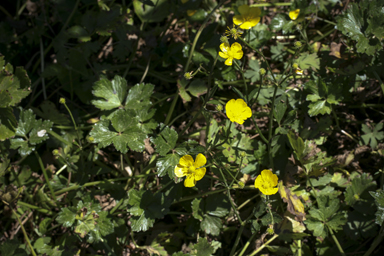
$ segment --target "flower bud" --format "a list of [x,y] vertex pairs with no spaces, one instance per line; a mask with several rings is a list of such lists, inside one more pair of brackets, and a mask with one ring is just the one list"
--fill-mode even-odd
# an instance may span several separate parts
[[262,67],[259,71],[260,75],[265,75],[266,74],[266,70],[263,68]]
[[245,184],[243,182],[239,181],[238,183],[239,187],[244,188],[245,186]]
[[274,233],[274,232],[273,228],[269,228],[268,227],[267,232],[269,235],[273,235]]
[[193,77],[191,73],[186,72],[184,75],[184,78],[188,80],[192,79]]
[[223,111],[223,106],[221,104],[217,104],[219,105],[216,105],[216,111],[220,112]]
[[298,69],[299,67],[297,63],[294,63],[292,66],[293,69]]
[[59,154],[59,150],[57,149],[56,149],[52,151],[52,154],[56,156],[60,155]]
[[87,139],[90,143],[94,142],[94,137],[90,136],[91,137],[87,137]]
[[294,44],[294,46],[298,49],[302,47],[302,43],[300,41],[296,41]]
[[65,98],[60,98],[59,103],[61,104],[65,104],[66,102]]
[[224,43],[229,43],[227,36],[221,36],[220,39],[221,42]]

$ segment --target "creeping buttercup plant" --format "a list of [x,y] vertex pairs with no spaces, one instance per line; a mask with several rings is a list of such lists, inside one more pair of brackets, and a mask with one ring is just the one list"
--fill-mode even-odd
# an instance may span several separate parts
[[204,0],[62,1],[20,1],[0,5],[0,178],[1,220],[0,255],[239,255],[380,255],[383,249],[384,189],[383,80],[383,2],[378,0],[366,1],[315,1],[303,0],[272,2]]

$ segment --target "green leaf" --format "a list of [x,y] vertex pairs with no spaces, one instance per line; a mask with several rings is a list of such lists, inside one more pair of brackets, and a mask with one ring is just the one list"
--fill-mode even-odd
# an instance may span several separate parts
[[220,230],[222,227],[222,223],[220,218],[212,216],[206,214],[204,217],[204,219],[201,223],[200,226],[203,231],[208,234],[210,234],[216,236],[220,234]]
[[293,131],[289,131],[287,135],[290,143],[294,151],[295,151],[296,157],[299,161],[302,159],[305,148],[304,143],[302,139],[303,138],[297,137],[296,139],[296,136]]
[[40,109],[38,108],[32,108],[34,113],[38,116],[44,119],[52,121],[54,124],[67,125],[71,123],[71,122],[68,117],[64,114],[59,112],[56,107],[55,104],[50,101],[43,101],[40,105]]
[[17,240],[15,239],[11,239],[13,240],[6,240],[0,247],[0,251],[2,256],[24,256],[31,255],[28,253],[27,255],[27,253],[24,249],[18,248],[21,247],[21,243]]
[[96,221],[93,215],[94,214],[89,214],[89,215],[85,217],[81,220],[78,220],[78,224],[77,224],[74,232],[80,235],[80,237],[84,238],[86,235],[96,228]]
[[259,63],[257,59],[250,59],[248,65],[249,65],[249,69],[247,69],[247,70],[244,74],[246,78],[251,79],[252,84],[260,79],[260,70]]
[[206,238],[204,238],[200,237],[197,244],[196,244],[192,247],[196,250],[196,254],[194,255],[203,256],[209,256],[213,254],[214,253],[214,249],[209,243]]
[[192,96],[198,97],[201,95],[205,94],[207,91],[207,86],[203,79],[194,79],[189,85],[187,89],[186,90],[190,92]]
[[384,192],[383,190],[379,190],[378,192],[371,191],[369,192],[371,196],[375,199],[375,203],[378,209],[376,213],[376,224],[380,225],[381,227],[384,222]]
[[174,170],[175,166],[179,163],[180,157],[178,154],[169,154],[164,157],[161,157],[157,160],[156,164],[158,176],[161,177],[167,174],[167,172],[169,176],[172,180],[174,177]]
[[382,130],[384,124],[382,123],[378,123],[374,128],[372,131],[367,125],[363,124],[362,125],[362,130],[365,134],[361,136],[362,139],[365,145],[370,145],[372,149],[375,149],[377,147],[378,141],[379,140],[380,142],[383,138],[384,140],[384,132],[379,130]]
[[278,102],[275,106],[274,110],[274,114],[273,112],[275,118],[278,123],[279,125],[285,113],[287,108],[287,104],[282,102]]
[[144,141],[147,137],[145,133],[137,126],[138,122],[137,117],[134,117],[132,113],[119,108],[112,116],[112,126],[115,130],[111,130],[110,124],[110,120],[102,120],[96,124],[94,126],[90,134],[94,139],[94,143],[98,143],[99,147],[106,147],[113,144],[117,150],[123,153],[128,152],[128,146],[131,150],[141,152],[145,149],[145,145]]
[[162,130],[160,134],[153,140],[151,141],[154,143],[156,147],[156,151],[162,156],[166,156],[167,153],[175,147],[178,137],[178,135],[176,131],[167,126],[163,128],[161,127]]
[[163,20],[170,13],[172,13],[173,6],[172,2],[170,2],[166,0],[149,0],[154,4],[152,5],[147,5],[143,3],[143,1],[138,0],[134,0],[133,3],[134,10],[136,14],[140,19],[143,22],[159,22]]
[[67,208],[63,208],[60,212],[57,218],[56,219],[57,222],[63,225],[63,227],[70,227],[72,226],[74,222],[76,217],[76,213]]
[[14,136],[16,131],[17,123],[15,116],[13,114],[12,108],[8,107],[6,108],[0,108],[0,141],[3,141],[10,138]]
[[203,212],[200,206],[202,199],[195,198],[191,203],[192,213],[193,217],[201,221],[203,220]]
[[270,26],[271,30],[275,30],[278,31],[282,29],[285,23],[286,24],[288,22],[284,14],[278,13],[280,14],[275,15],[275,16],[271,21]]
[[42,220],[39,225],[39,231],[41,234],[45,234],[47,231],[49,227],[52,222],[52,219],[50,218],[46,218]]
[[283,58],[286,53],[286,52],[283,51],[284,47],[284,45],[278,42],[276,46],[271,46],[271,52],[272,56],[271,57],[273,61],[278,61],[282,62],[283,60]]
[[359,201],[363,199],[364,199],[364,194],[366,194],[370,190],[374,190],[376,188],[376,184],[373,180],[372,176],[366,173],[361,174],[363,175],[359,175],[353,178],[352,183],[349,185],[344,193],[346,203],[351,206],[352,206]]
[[47,131],[50,131],[53,124],[51,121],[45,120],[44,121],[40,120],[36,120],[32,110],[31,109],[27,110],[21,110],[20,114],[19,123],[15,133],[16,136],[19,136],[23,138],[17,138],[11,139],[11,149],[18,149],[19,154],[23,156],[28,155],[34,150],[36,145],[44,141],[49,138]]
[[152,103],[150,102],[150,98],[152,94],[154,89],[154,85],[153,84],[149,84],[141,83],[142,84],[137,84],[130,89],[127,98],[126,97],[125,109],[132,109],[137,110],[144,109],[148,109]]
[[327,102],[326,100],[322,100],[314,103],[310,103],[308,107],[309,107],[309,109],[308,114],[311,116],[315,116],[321,114],[330,114],[332,109],[331,108]]
[[154,194],[149,191],[138,191],[134,189],[131,189],[128,194],[129,198],[128,204],[133,206],[127,210],[136,217],[132,217],[132,230],[136,232],[141,231],[145,231],[152,227],[154,223],[156,218],[162,218],[169,212],[169,208],[172,202],[172,201],[163,194],[159,193]]
[[0,63],[2,64],[0,67],[0,108],[4,108],[14,106],[18,103],[24,98],[30,94],[30,87],[31,83],[25,70],[20,67],[16,68],[15,74],[13,74],[13,67],[9,63],[3,68],[4,61],[4,57],[0,55]]
[[218,217],[223,217],[227,216],[231,208],[231,206],[227,196],[223,194],[218,194],[220,195],[210,196],[205,199],[205,211],[210,215]]
[[107,78],[103,77],[98,81],[94,84],[92,93],[93,95],[103,99],[92,100],[92,104],[98,108],[102,110],[110,110],[122,106],[124,100],[127,94],[127,83],[125,79],[121,77],[116,75],[112,81],[109,81]]
[[320,68],[320,59],[318,58],[317,53],[314,53],[310,54],[307,52],[303,52],[305,53],[301,53],[299,57],[296,61],[296,62],[302,70],[303,69],[307,69],[311,67],[316,70]]

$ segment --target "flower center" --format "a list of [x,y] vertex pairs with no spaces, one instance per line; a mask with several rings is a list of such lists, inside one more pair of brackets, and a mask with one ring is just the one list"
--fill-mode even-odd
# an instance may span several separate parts
[[196,168],[194,166],[190,166],[188,169],[188,173],[190,174],[195,173]]

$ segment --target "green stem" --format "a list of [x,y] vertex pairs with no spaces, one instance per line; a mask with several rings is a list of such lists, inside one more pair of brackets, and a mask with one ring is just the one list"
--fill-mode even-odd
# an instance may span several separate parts
[[248,256],[253,256],[255,255],[263,249],[270,243],[279,236],[276,234],[265,243],[252,253]]
[[274,170],[274,166],[272,152],[272,140],[273,122],[273,116],[275,104],[276,95],[278,87],[276,84],[274,91],[271,106],[271,111],[269,117],[269,123],[268,142],[268,150],[271,169]]
[[383,223],[379,232],[379,234],[375,239],[369,249],[363,256],[367,256],[371,255],[371,253],[375,250],[378,245],[380,245],[384,237],[384,226]]
[[41,208],[37,206],[33,205],[20,201],[19,202],[18,200],[17,205],[24,207],[26,207],[30,209],[35,210],[42,213],[49,215],[50,215],[54,214],[50,211],[46,209]]
[[242,76],[243,84],[244,82],[245,91],[246,99],[245,99],[247,104],[249,104],[248,91],[248,87],[246,82],[245,81],[244,73],[240,66],[234,61],[235,64]]
[[57,201],[57,199],[51,184],[50,184],[48,175],[47,174],[46,169],[44,167],[42,160],[37,152],[35,150],[35,156],[37,157],[39,164],[44,176],[46,182],[50,190],[52,197],[53,198],[56,203]]
[[240,40],[250,48],[259,54],[264,60],[267,66],[267,68],[269,71],[276,85],[278,84],[278,83],[274,75],[273,74],[273,73],[268,61],[262,52],[252,46],[242,38],[240,37],[238,37]]
[[268,145],[269,142],[268,141],[262,133],[256,122],[254,115],[252,115],[252,119],[258,134],[259,134],[261,139]]
[[238,256],[242,256],[243,255],[250,244],[250,243],[258,233],[259,232],[255,232],[247,242],[244,246],[242,250]]
[[37,256],[34,250],[27,233],[18,215],[10,205],[9,205],[14,215],[15,215],[20,226],[24,235],[24,237],[28,245],[28,246],[30,249],[33,256]]
[[255,4],[249,5],[252,7],[270,7],[285,6],[291,6],[292,4],[292,2],[289,2],[285,3],[269,3]]
[[227,193],[228,199],[230,202],[231,206],[233,210],[241,225],[244,226],[244,223],[241,218],[232,200],[230,193],[230,189],[228,187],[227,189]]
[[298,256],[302,256],[302,241],[300,240],[297,241],[298,245]]
[[174,97],[169,110],[165,120],[164,123],[166,125],[168,125],[170,121],[174,110],[178,99],[179,97],[179,96],[177,93]]
[[78,128],[75,121],[73,116],[70,110],[65,102],[63,104],[69,113],[75,128],[75,129],[79,142],[81,148],[81,141],[80,136],[78,130]]
[[187,72],[193,55],[197,42],[200,36],[206,25],[211,17],[215,12],[224,2],[225,1],[220,1],[216,6],[206,18],[203,23],[199,29],[196,34],[190,50],[188,59],[184,69],[184,72]]
[[236,249],[242,234],[244,229],[244,226],[242,225],[239,230],[236,238],[235,243],[231,250],[230,255],[230,256],[234,255]]
[[79,188],[91,186],[95,186],[101,184],[105,184],[113,182],[118,181],[126,180],[136,178],[141,178],[151,176],[156,174],[148,174],[146,175],[136,175],[133,177],[127,177],[111,179],[98,181],[90,182],[86,183],[82,185],[75,185],[56,191],[55,194],[60,194],[74,190],[78,189]]
[[[44,51],[42,37],[40,37],[40,50],[41,66],[41,71],[43,75],[44,72]],[[45,79],[46,78],[42,77],[42,85],[44,100],[47,100],[47,97],[45,85]]]
[[138,49],[139,43],[140,37],[141,39],[142,34],[145,24],[145,22],[142,22],[140,26],[140,31],[135,45],[134,52],[133,50],[129,58],[127,66],[123,74],[123,78],[125,78],[127,75],[129,71],[135,55]]
[[110,212],[110,214],[112,214],[120,207],[124,200],[120,200]]
[[227,188],[222,188],[224,189],[219,189],[211,191],[209,191],[204,193],[188,196],[187,196],[178,200],[178,201],[173,202],[172,205],[175,204],[186,201],[193,200],[193,199],[205,196],[219,193],[223,192],[227,190]]
[[252,197],[248,199],[236,209],[239,210],[244,207],[244,206],[250,202],[255,198],[261,195],[259,194],[257,194]]
[[4,7],[0,6],[0,10],[7,16],[12,20],[14,18],[12,16]]
[[342,256],[345,256],[345,254],[338,240],[334,234],[331,228],[327,225],[328,226],[328,230],[330,231],[331,236],[333,239],[335,243],[338,248],[338,249]]
[[376,78],[380,83],[381,88],[384,95],[384,84],[380,77],[377,73],[377,72],[373,70],[373,73]]

